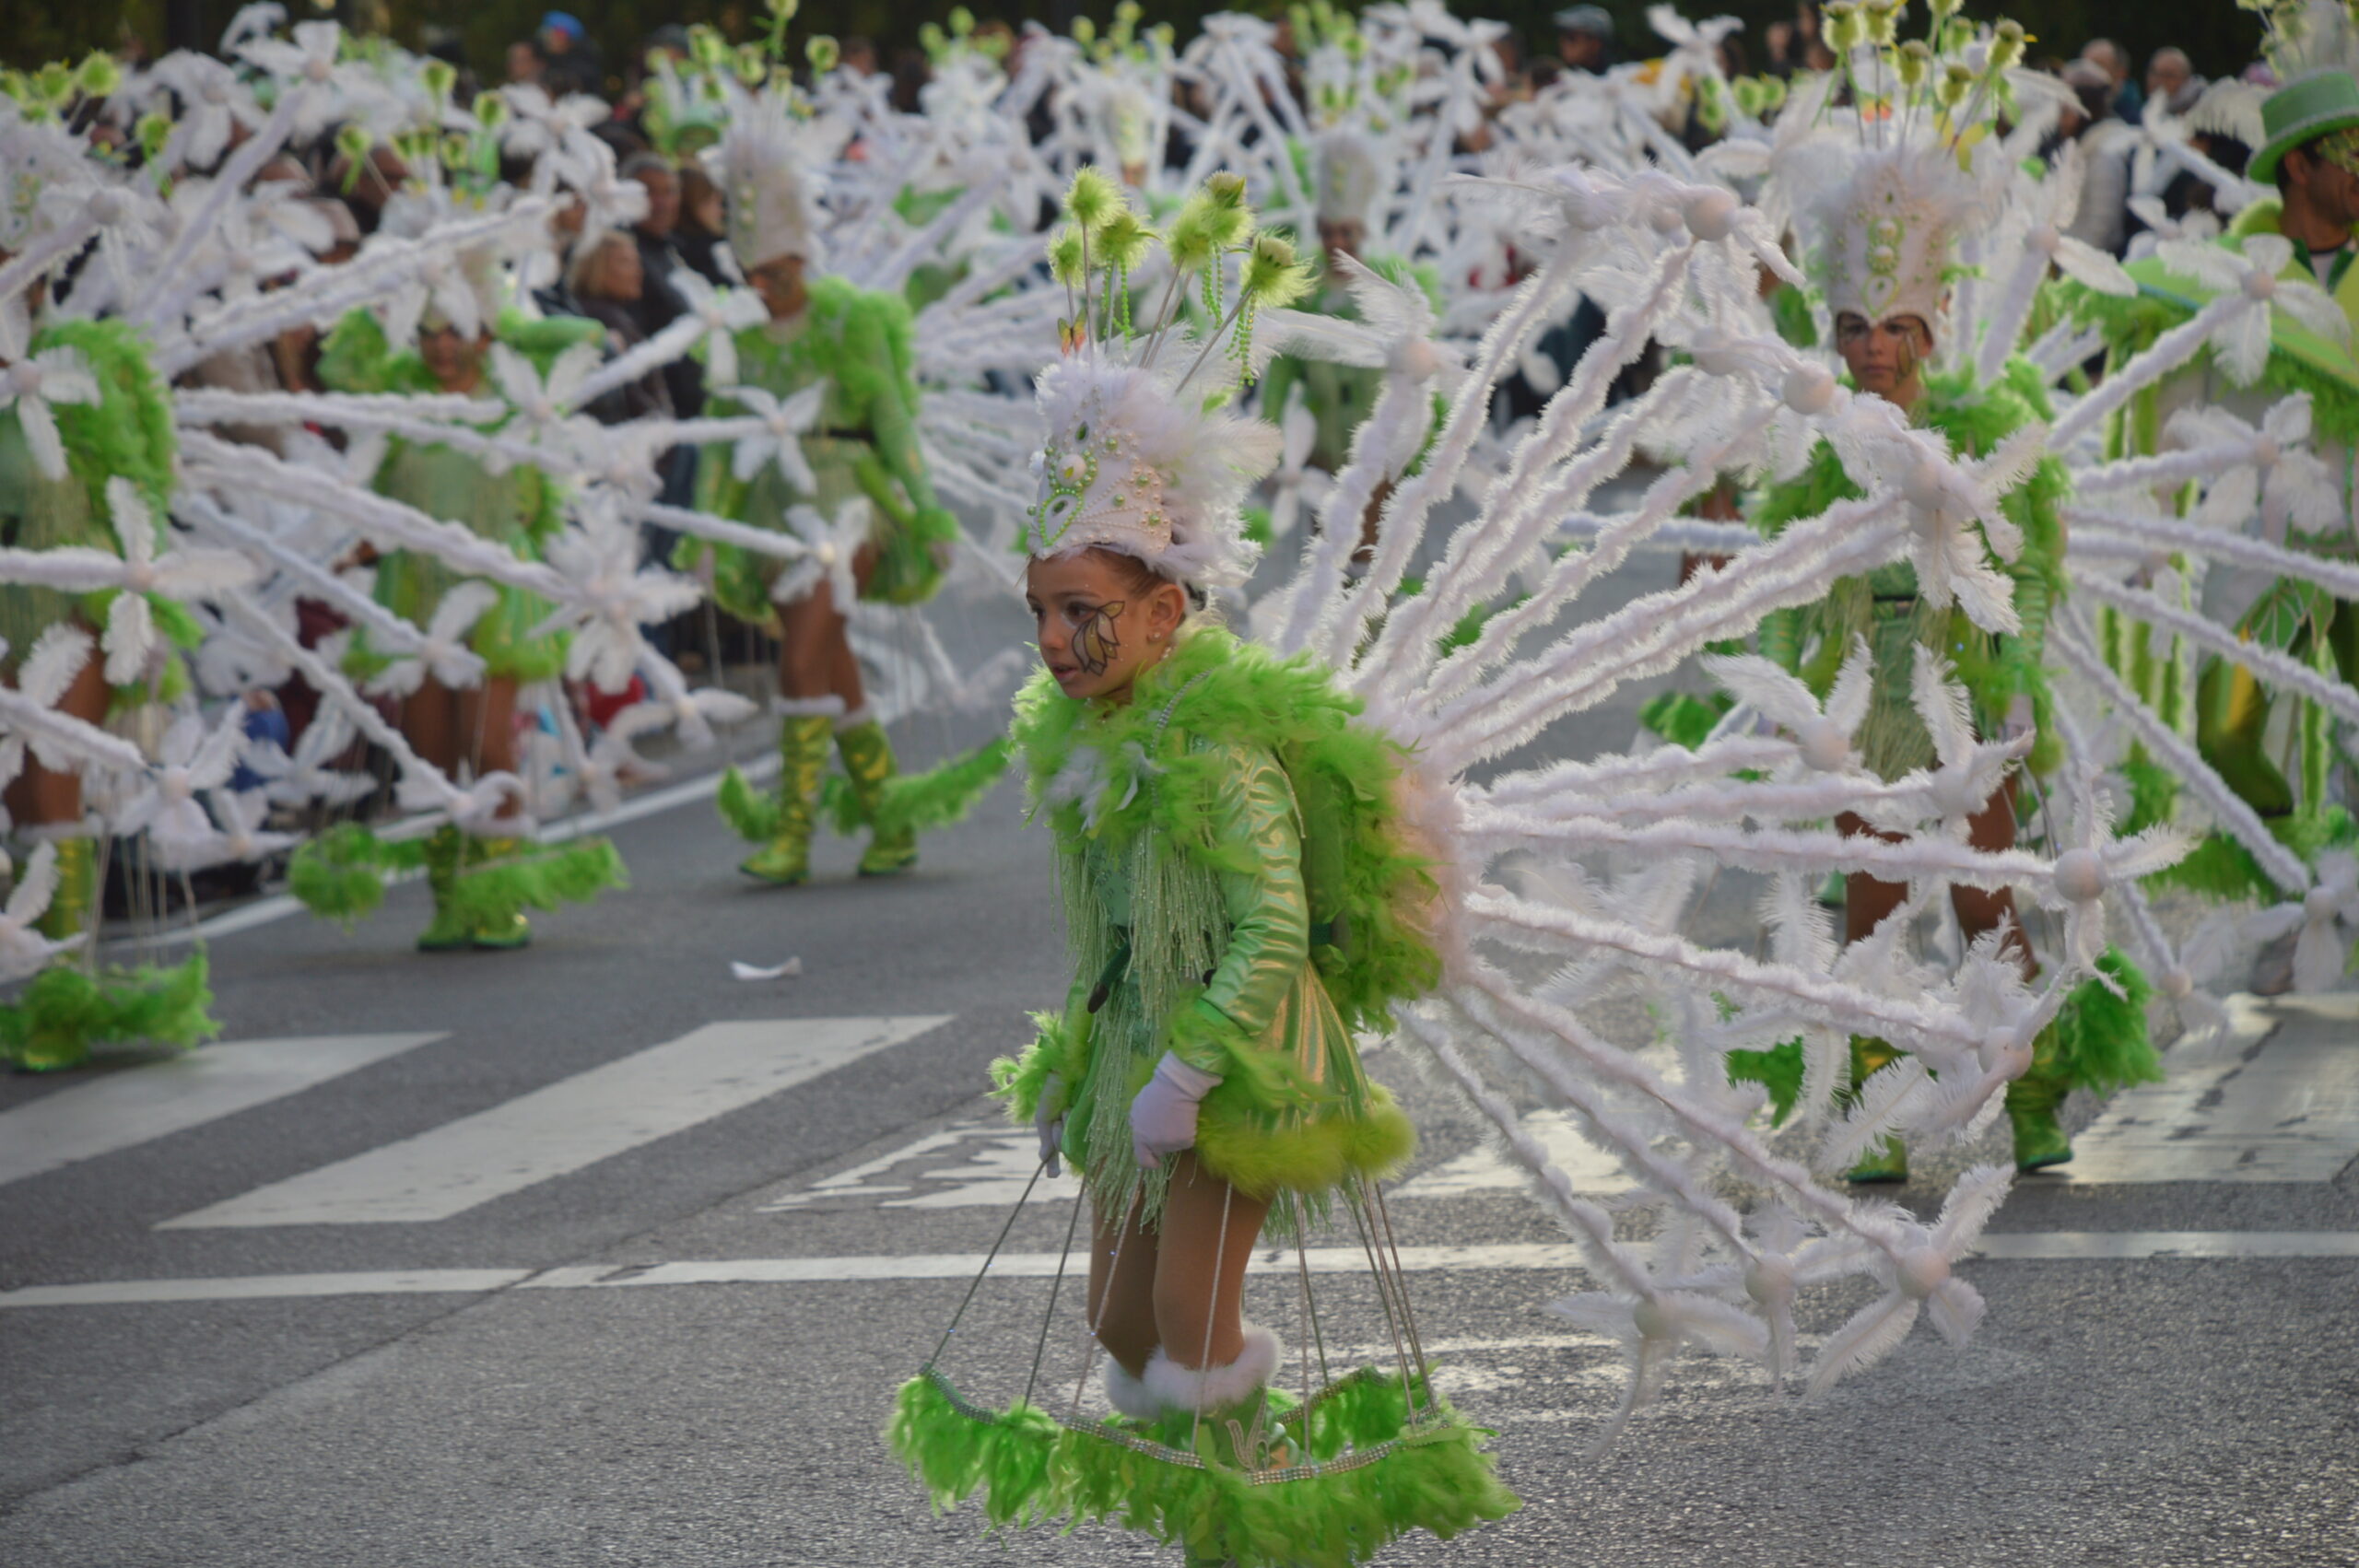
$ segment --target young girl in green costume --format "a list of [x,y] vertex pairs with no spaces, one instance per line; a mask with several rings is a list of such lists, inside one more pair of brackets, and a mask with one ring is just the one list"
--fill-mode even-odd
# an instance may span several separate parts
[[[1001,1413],[967,1403],[932,1366],[904,1387],[889,1439],[943,1504],[980,1490],[994,1523],[1109,1516],[1183,1548],[1191,1562],[1347,1564],[1414,1527],[1448,1536],[1513,1509],[1477,1438],[1417,1376],[1357,1373],[1300,1404],[1278,1388],[1278,1337],[1242,1316],[1245,1269],[1266,1235],[1294,1241],[1338,1203],[1367,1218],[1375,1183],[1408,1160],[1414,1140],[1403,1113],[1361,1068],[1354,1031],[1388,1027],[1391,1005],[1430,989],[1440,965],[1424,929],[1435,886],[1395,813],[1403,755],[1308,660],[1284,661],[1190,614],[1203,585],[1241,580],[1252,562],[1238,508],[1245,488],[1274,458],[1274,431],[1223,412],[1188,376],[1089,345],[1041,375],[1039,398],[1049,430],[1025,581],[1044,669],[1019,696],[1013,738],[1033,807],[1053,830],[1074,977],[1062,1011],[1039,1015],[1036,1043],[993,1071],[1013,1114],[1038,1129],[1044,1168],[1070,1160],[1083,1180],[1091,1223],[1085,1307],[1114,1420],[1061,1422],[1026,1398]],[[1262,240],[1240,287],[1249,306],[1299,291],[1290,246]],[[1169,244],[1183,266],[1201,225],[1250,234],[1236,189],[1184,209]],[[1117,219],[1085,179],[1073,205]]]
[[[797,439],[811,488],[772,461],[748,472],[734,466],[727,449],[708,449],[699,466],[698,506],[756,527],[795,533],[789,509],[807,505],[830,530],[843,523],[847,508],[866,507],[871,525],[851,565],[862,598],[906,606],[922,602],[936,589],[958,525],[935,498],[917,441],[910,313],[898,296],[863,289],[840,275],[809,276],[820,251],[795,147],[776,105],[764,99],[749,104],[717,150],[729,205],[731,241],[769,319],[736,334],[737,385],[766,396],[761,404],[717,387],[712,414],[765,413],[816,384],[826,386],[815,424]],[[839,605],[827,573],[790,603],[773,603],[771,592],[784,564],[776,557],[699,540],[686,542],[678,564],[692,570],[709,560],[715,600],[736,618],[780,630],[780,780],[771,800],[758,800],[734,773],[720,797],[725,817],[759,848],[740,869],[778,886],[805,882],[831,731],[859,816],[873,831],[859,866],[862,876],[897,875],[915,865],[915,827],[879,813],[897,766],[885,729],[869,714],[858,664],[846,637],[848,606]]]
[[[583,838],[544,849],[529,845],[518,831],[472,834],[446,823],[422,841],[388,845],[350,825],[304,846],[290,870],[290,887],[317,913],[345,919],[374,907],[381,896],[381,871],[422,865],[433,900],[433,916],[416,945],[426,952],[518,949],[531,941],[524,909],[585,900],[624,881],[619,857],[604,838]],[[486,665],[479,686],[455,690],[428,673],[402,703],[398,727],[422,758],[449,776],[521,772],[513,725],[521,686],[561,676],[567,651],[562,634],[536,632],[556,606],[511,584],[494,584],[495,599],[473,625],[467,642]],[[499,319],[496,300],[487,299],[474,333],[435,311],[420,320],[415,353],[392,354],[372,315],[358,311],[339,325],[322,357],[322,377],[336,391],[492,395],[487,360],[498,319],[500,337],[528,357],[546,360],[577,342],[596,341],[596,322]],[[396,439],[390,443],[371,486],[377,493],[533,558],[561,525],[557,487],[541,469],[521,462],[496,473],[478,456],[447,444]],[[424,551],[396,550],[376,561],[375,598],[414,626],[427,626],[447,595],[472,579]],[[350,661],[365,673],[384,666],[363,635],[356,639]],[[521,825],[522,802],[512,802],[498,821]]]

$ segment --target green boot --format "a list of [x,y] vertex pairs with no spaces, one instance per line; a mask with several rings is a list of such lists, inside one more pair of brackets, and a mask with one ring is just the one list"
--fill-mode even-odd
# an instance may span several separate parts
[[[509,906],[487,907],[477,906],[468,917],[467,944],[478,950],[501,951],[522,949],[531,943],[531,928],[521,909]],[[462,857],[462,878],[516,859],[522,851],[521,840],[512,837],[492,838],[468,837]]]
[[2056,1062],[2057,1029],[2051,1023],[2036,1040],[2033,1064],[2023,1076],[2010,1082],[2005,1092],[2005,1108],[2012,1129],[2017,1171],[2026,1174],[2068,1162],[2073,1157],[2069,1138],[2060,1124],[2060,1113],[2072,1085]]
[[881,725],[870,719],[837,731],[836,743],[854,795],[872,827],[872,838],[859,863],[859,875],[872,877],[898,875],[912,868],[917,860],[916,831],[907,824],[887,827],[875,823],[886,783],[898,773],[890,742]]
[[769,843],[740,865],[742,872],[774,885],[793,885],[806,881],[809,873],[808,851],[833,721],[825,714],[795,714],[784,719],[780,738],[781,766],[777,801],[776,825]]
[[[1893,1134],[1872,1144],[1859,1164],[1847,1175],[1847,1181],[1860,1185],[1895,1184],[1908,1181],[1907,1149],[1902,1138]],[[1852,1076],[1848,1096],[1855,1096],[1859,1089],[1872,1074],[1903,1055],[1880,1038],[1853,1036],[1850,1044]]]
[[458,907],[454,896],[461,863],[466,850],[466,841],[459,827],[446,822],[432,832],[425,846],[426,876],[434,908],[428,926],[417,940],[417,950],[423,952],[464,951],[472,945],[470,923]]

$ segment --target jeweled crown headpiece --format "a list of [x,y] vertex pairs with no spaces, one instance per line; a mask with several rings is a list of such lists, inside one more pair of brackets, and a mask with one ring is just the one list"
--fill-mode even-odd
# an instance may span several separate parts
[[2009,173],[1999,131],[2003,119],[2040,123],[2057,99],[2050,86],[2019,70],[2027,35],[2012,20],[1984,29],[1957,18],[1958,0],[1933,0],[1928,37],[1901,41],[1902,0],[1838,0],[1824,7],[1826,41],[1837,54],[1838,70],[1796,88],[1778,119],[1772,165],[1781,209],[1802,233],[1808,267],[1831,316],[1853,311],[1872,322],[1915,314],[1943,339],[1942,318],[1957,242],[1975,224],[1999,216]]
[[[1280,438],[1271,426],[1228,412],[1225,405],[1250,364],[1253,318],[1261,310],[1289,305],[1309,290],[1309,272],[1282,236],[1257,233],[1239,177],[1218,175],[1190,197],[1162,235],[1144,224],[1114,182],[1091,167],[1082,169],[1065,197],[1068,225],[1050,243],[1051,268],[1069,291],[1074,311],[1061,326],[1064,356],[1039,374],[1035,391],[1048,435],[1034,462],[1039,488],[1024,533],[1027,554],[1044,560],[1098,546],[1133,556],[1168,579],[1208,586],[1243,581],[1258,550],[1244,535],[1241,504],[1248,490],[1277,460]],[[1163,275],[1152,322],[1135,320],[1133,284],[1160,245]]]

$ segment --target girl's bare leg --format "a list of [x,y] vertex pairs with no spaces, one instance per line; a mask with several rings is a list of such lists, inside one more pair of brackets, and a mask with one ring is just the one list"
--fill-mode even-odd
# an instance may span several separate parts
[[848,712],[857,709],[865,700],[856,661],[846,637],[846,619],[835,607],[831,584],[823,582],[810,595],[780,609],[782,631],[779,672],[780,695],[792,700],[808,700],[829,696],[840,696]]
[[[2036,977],[2039,970],[2016,916],[2012,889],[1987,890],[1960,884],[1952,886],[1952,900],[1966,944],[2004,923],[2011,928],[2005,941],[2006,950],[2013,956],[2027,981]],[[1969,843],[1984,852],[2001,852],[2014,848],[2016,837],[2015,778],[2013,775],[1969,822]]]
[[1098,1343],[1133,1378],[1140,1376],[1157,1344],[1154,1293],[1157,1273],[1157,1235],[1141,1223],[1135,1202],[1127,1223],[1111,1226],[1102,1213],[1094,1217],[1087,1297],[1088,1319]]
[[1154,1316],[1157,1339],[1173,1363],[1191,1370],[1231,1364],[1242,1354],[1241,1297],[1244,1276],[1270,1204],[1247,1197],[1202,1166],[1191,1150],[1174,1157],[1154,1277]]

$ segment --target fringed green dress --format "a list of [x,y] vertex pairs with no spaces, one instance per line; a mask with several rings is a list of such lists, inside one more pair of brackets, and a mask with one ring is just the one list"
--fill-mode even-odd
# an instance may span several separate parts
[[[1062,1012],[1039,1014],[1039,1039],[993,1073],[1015,1117],[1029,1122],[1046,1093],[1064,1118],[1063,1146],[1099,1215],[1160,1211],[1166,1177],[1137,1165],[1128,1126],[1129,1104],[1166,1049],[1223,1080],[1200,1106],[1197,1158],[1243,1192],[1273,1199],[1270,1231],[1282,1235],[1317,1219],[1335,1196],[1399,1168],[1414,1147],[1407,1117],[1359,1065],[1353,1029],[1386,1027],[1391,1005],[1431,989],[1439,965],[1417,918],[1434,885],[1392,819],[1400,752],[1354,719],[1357,707],[1307,661],[1282,661],[1215,627],[1199,627],[1138,681],[1126,705],[1071,700],[1043,673],[1020,695],[1015,737],[1034,806],[1052,826],[1075,975]],[[1472,1429],[1419,1379],[1364,1367],[1300,1402],[1273,1385],[1238,1431],[1181,1412],[1158,1421],[1062,1422],[1028,1400],[997,1411],[969,1403],[933,1366],[904,1387],[887,1438],[944,1507],[979,1492],[993,1525],[1110,1517],[1208,1560],[1251,1565],[1355,1564],[1414,1528],[1448,1537],[1515,1509]]]
[[[2040,733],[2031,764],[2041,774],[2051,766],[2057,751],[2048,722],[2048,689],[2043,660],[2046,626],[2055,595],[2062,589],[2063,530],[2060,512],[2070,484],[2060,462],[2050,455],[2001,499],[2001,510],[2024,534],[2019,558],[2001,567],[2012,579],[2020,634],[1993,635],[1978,628],[1958,606],[1936,607],[1919,596],[1913,568],[1905,561],[1838,581],[1823,601],[1765,617],[1759,635],[1762,654],[1800,675],[1822,698],[1829,689],[1856,637],[1867,638],[1873,661],[1873,697],[1856,742],[1869,768],[1886,781],[1936,764],[1932,741],[1910,698],[1912,671],[1920,647],[1949,659],[1972,703],[1982,733],[1995,733],[2016,696],[2030,697]],[[2054,417],[2036,368],[2016,358],[1995,385],[1977,387],[1969,369],[1928,375],[1917,421],[1943,434],[1960,455],[1985,456],[2025,422]],[[1773,538],[1790,521],[1865,494],[1845,472],[1832,447],[1822,441],[1797,479],[1764,487],[1747,509],[1754,526]]]
[[1437,961],[1392,895],[1424,876],[1420,863],[1386,840],[1382,817],[1399,762],[1385,741],[1351,721],[1351,707],[1309,665],[1281,662],[1218,628],[1202,627],[1141,677],[1129,703],[1074,702],[1043,673],[1020,695],[1015,737],[1036,812],[1046,810],[1054,834],[1074,977],[1062,1012],[1040,1015],[1041,1038],[1001,1076],[1015,1114],[1028,1121],[1049,1074],[1060,1080],[1067,1151],[1102,1214],[1121,1215],[1143,1196],[1150,1222],[1162,1204],[1163,1174],[1142,1171],[1132,1153],[1128,1107],[1166,1049],[1223,1080],[1200,1106],[1198,1158],[1241,1191],[1278,1202],[1271,1223],[1281,1231],[1356,1175],[1380,1178],[1414,1152],[1414,1131],[1387,1092],[1367,1080],[1358,1059],[1353,1024],[1382,1027],[1390,1002],[1430,985]]
[[[454,522],[530,561],[560,528],[560,501],[554,484],[538,468],[520,463],[497,473],[476,456],[443,444],[393,439],[371,482],[374,491],[438,520]],[[468,647],[485,661],[488,675],[526,684],[557,678],[565,668],[566,638],[559,633],[534,633],[557,608],[545,599],[511,585],[495,584],[498,599],[469,631]],[[390,349],[372,314],[356,310],[332,333],[320,365],[323,381],[341,392],[440,393],[416,353]],[[448,592],[469,578],[430,554],[402,550],[386,553],[377,563],[373,595],[380,603],[417,626],[425,627]],[[598,323],[588,322],[529,322],[512,315],[500,322],[499,336],[546,370],[548,362],[574,342],[598,340]],[[355,638],[350,660],[356,674],[371,674],[386,661],[367,645],[364,627]]]
[[[864,497],[874,508],[871,538],[878,557],[863,597],[898,605],[921,603],[938,587],[943,568],[938,556],[957,536],[957,520],[936,501],[919,445],[911,318],[899,297],[861,288],[839,276],[812,281],[806,309],[793,322],[758,323],[735,336],[740,382],[782,401],[821,380],[827,386],[818,418],[801,438],[802,453],[817,486],[806,496],[771,462],[745,480],[736,478],[728,447],[708,448],[698,464],[698,506],[718,516],[792,534],[788,509],[807,504],[831,525],[847,501]],[[710,558],[716,600],[730,614],[758,626],[773,614],[769,591],[783,567],[780,558],[692,537],[683,542],[675,563],[687,570]],[[715,390],[707,414],[714,417],[743,415],[748,410],[724,388]]]

